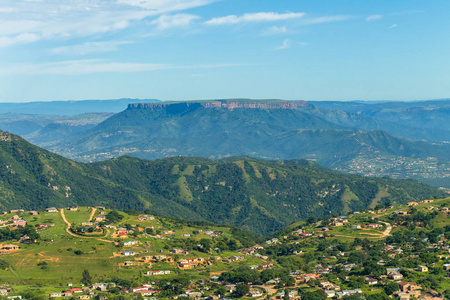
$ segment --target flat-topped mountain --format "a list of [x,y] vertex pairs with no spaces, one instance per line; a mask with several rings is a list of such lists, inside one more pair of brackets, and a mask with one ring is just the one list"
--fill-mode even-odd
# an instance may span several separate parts
[[267,235],[293,222],[313,216],[318,217],[328,215],[332,212],[342,213],[365,208],[389,200],[393,203],[403,203],[410,201],[445,196],[439,190],[413,180],[395,180],[387,178],[368,178],[355,175],[347,175],[326,169],[310,161],[296,160],[274,162],[243,157],[236,157],[219,160],[191,157],[175,157],[152,161],[125,156],[102,162],[88,164],[75,162],[37,147],[14,135],[0,131],[0,209],[42,209],[50,206],[61,207],[73,205],[96,206],[113,206],[119,209],[149,210],[156,214],[191,220],[199,220],[222,224],[234,225],[260,235]]
[[140,109],[159,110],[163,110],[174,113],[179,112],[184,112],[202,108],[222,108],[230,110],[241,108],[250,109],[289,109],[293,110],[305,107],[313,108],[313,106],[305,101],[296,101],[274,100],[248,100],[244,99],[240,100],[236,99],[237,100],[212,100],[185,102],[174,102],[152,103],[133,103],[128,105],[128,109]]
[[433,180],[433,178],[449,178],[450,145],[409,140],[391,135],[379,129],[384,123],[370,117],[349,112],[320,109],[304,101],[260,100],[235,99],[237,100],[221,100],[182,102],[144,103],[130,104],[126,110],[111,117],[92,128],[54,142],[42,144],[45,148],[70,158],[82,161],[98,161],[124,155],[129,155],[146,159],[155,159],[173,156],[198,156],[212,158],[219,158],[244,155],[267,159],[308,159],[313,160],[329,168],[366,175],[391,176],[398,178],[410,177],[422,180]]

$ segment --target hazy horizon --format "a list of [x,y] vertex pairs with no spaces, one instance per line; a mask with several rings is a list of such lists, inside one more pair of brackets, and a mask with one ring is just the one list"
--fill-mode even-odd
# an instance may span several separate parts
[[134,98],[151,98],[171,100],[231,98],[268,98],[343,101],[341,100],[403,101],[446,98],[450,96],[450,61],[448,52],[450,20],[447,16],[450,6],[449,1],[371,1],[369,5],[362,1],[248,0],[148,0],[82,1],[68,0],[63,3],[51,0],[30,1],[24,0],[5,0],[0,5],[0,102],[18,102],[68,100]]

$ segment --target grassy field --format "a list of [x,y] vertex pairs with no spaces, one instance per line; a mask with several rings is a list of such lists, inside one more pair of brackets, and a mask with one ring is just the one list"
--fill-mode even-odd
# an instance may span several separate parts
[[71,211],[67,209],[64,210],[65,215],[70,224],[74,223],[78,225],[79,225],[84,222],[88,222],[90,215],[92,211],[92,208],[83,207],[79,207],[77,211]]

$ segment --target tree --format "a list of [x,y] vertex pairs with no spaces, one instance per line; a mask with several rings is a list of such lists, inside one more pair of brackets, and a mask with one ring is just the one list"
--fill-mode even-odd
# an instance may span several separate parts
[[41,269],[46,270],[48,269],[48,263],[44,261],[45,262],[40,262],[36,265],[39,266],[40,266]]
[[375,210],[379,210],[385,207],[381,204],[377,204],[374,208]]
[[238,284],[236,287],[236,289],[233,294],[236,298],[239,298],[244,296],[249,293],[250,289],[249,288],[246,284]]
[[287,280],[286,278],[286,286],[294,286],[296,282],[295,283],[295,279],[291,276],[288,276]]
[[219,286],[217,290],[215,292],[216,295],[219,295],[223,297],[227,292],[227,289],[223,286]]
[[200,241],[200,245],[202,245],[202,250],[203,248],[204,252],[209,252],[209,251],[211,247],[211,240],[203,238]]
[[314,217],[310,217],[307,219],[307,223],[309,224],[313,224],[317,222],[317,219]]
[[315,291],[306,291],[302,293],[301,298],[303,300],[323,300],[327,299],[327,295],[322,289]]
[[367,300],[390,300],[391,298],[387,295],[384,293],[380,293],[376,294],[372,294],[367,297]]
[[92,278],[88,270],[86,269],[85,268],[82,274],[82,276],[81,283],[85,285],[86,286],[90,286],[92,283]]
[[364,262],[363,267],[364,265],[364,269],[363,273],[366,275],[371,275],[377,277],[381,276],[385,271],[385,268],[384,268],[376,263],[375,261],[371,260],[369,261]]
[[391,283],[387,285],[384,288],[385,291],[387,295],[392,295],[394,292],[399,291],[400,288],[398,284],[396,283]]
[[289,289],[285,289],[284,300],[289,300],[290,299],[289,294]]

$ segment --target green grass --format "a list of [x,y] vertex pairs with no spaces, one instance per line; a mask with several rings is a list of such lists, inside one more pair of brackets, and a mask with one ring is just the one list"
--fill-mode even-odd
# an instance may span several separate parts
[[[88,269],[92,276],[94,281],[103,281],[107,278],[116,277],[131,279],[150,269],[147,264],[137,264],[128,267],[118,266],[125,261],[135,261],[135,257],[154,254],[164,254],[169,255],[169,249],[175,248],[178,243],[190,240],[211,239],[211,237],[199,232],[199,229],[208,230],[222,231],[226,237],[231,237],[231,229],[224,227],[211,225],[192,227],[184,224],[180,221],[158,217],[154,220],[142,222],[138,221],[139,216],[132,216],[125,213],[120,213],[125,217],[118,223],[113,225],[122,226],[126,223],[144,228],[152,225],[162,231],[168,229],[175,231],[176,235],[172,237],[162,235],[164,239],[149,238],[141,235],[137,238],[129,237],[134,240],[140,241],[140,244],[130,247],[118,248],[112,243],[93,237],[74,237],[65,231],[67,227],[59,213],[40,212],[39,215],[33,216],[25,212],[21,214],[31,225],[55,223],[55,226],[39,231],[43,241],[39,244],[25,245],[21,244],[21,250],[10,254],[2,255],[1,258],[9,263],[10,267],[6,270],[0,270],[0,282],[17,286],[23,286],[20,291],[30,287],[44,285],[46,289],[39,289],[43,292],[47,293],[59,290],[69,282],[79,284],[83,270]],[[74,222],[80,224],[87,221],[91,212],[91,208],[79,207],[78,211],[71,211],[65,210],[66,217],[70,223]],[[181,270],[181,273],[195,273],[198,278],[198,271],[215,270],[228,270],[238,265],[237,262],[227,265],[219,263],[210,267],[202,266],[194,271]],[[179,273],[178,267],[173,263],[158,262],[152,265],[152,270],[165,269],[173,271],[172,277]],[[125,250],[132,250],[136,252],[143,252],[133,257],[113,256],[114,253],[119,253]],[[206,259],[212,255],[194,250],[187,257],[202,257]],[[261,261],[247,256],[245,262],[239,262],[248,265],[257,264]],[[215,254],[223,258],[239,254],[230,251],[225,253]],[[36,264],[46,261],[47,267],[43,269]],[[181,237],[182,233],[190,233],[193,237],[187,238]],[[15,214],[3,215],[2,219],[8,219]],[[112,241],[111,235],[103,239]],[[75,254],[77,250],[82,251],[81,255]],[[180,254],[179,258],[186,257]],[[146,242],[151,242],[148,246]]]
[[68,209],[64,209],[65,216],[69,223],[75,223],[78,225],[82,224],[80,223],[88,222],[90,214],[91,214],[92,210],[92,208],[83,207],[79,207],[77,211],[69,211]]

